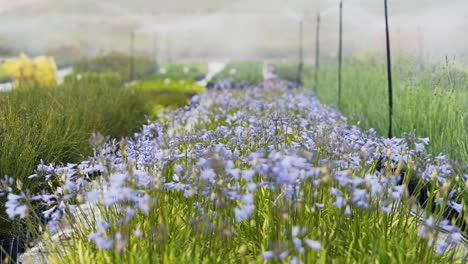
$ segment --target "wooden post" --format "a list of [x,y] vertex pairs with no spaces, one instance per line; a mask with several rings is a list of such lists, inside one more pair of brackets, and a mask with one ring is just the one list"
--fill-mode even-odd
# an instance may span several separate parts
[[387,0],[384,0],[385,11],[385,15],[386,37],[386,45],[387,61],[388,93],[388,98],[389,122],[388,137],[390,138],[392,137],[393,109],[393,100],[392,79],[392,73],[391,68],[392,70],[391,59],[390,34],[389,35],[388,13],[388,9]]

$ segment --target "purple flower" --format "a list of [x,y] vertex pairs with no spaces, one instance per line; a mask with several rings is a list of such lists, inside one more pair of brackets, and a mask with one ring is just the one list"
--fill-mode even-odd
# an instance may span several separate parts
[[294,246],[298,252],[302,254],[303,253],[305,252],[305,249],[303,248],[301,239],[297,238],[298,237],[293,237],[293,242]]
[[283,260],[290,254],[286,251],[284,251],[280,253],[278,257],[279,257],[280,260]]
[[321,249],[321,243],[318,241],[313,240],[309,239],[305,238],[307,239],[304,239],[305,244],[310,248],[316,251],[322,250]]
[[344,194],[339,190],[337,189],[332,187],[330,193],[335,196],[341,196]]
[[444,255],[443,254],[447,249],[449,245],[449,244],[443,241],[439,241],[436,246],[436,250],[435,248],[436,253],[440,256],[440,255]]
[[347,205],[345,209],[344,215],[346,216],[350,216],[351,214],[351,210],[349,205]]
[[106,236],[101,233],[95,233],[90,235],[89,234],[89,239],[95,242],[96,247],[101,250],[110,250],[113,246],[113,241]]
[[7,197],[7,201],[5,205],[7,215],[12,219],[18,216],[21,218],[25,218],[28,214],[29,213],[29,209],[27,205],[20,204],[22,203],[20,202],[24,199],[24,195],[16,195],[12,193],[9,193]]
[[304,263],[300,260],[299,259],[297,256],[294,256],[289,263],[290,264],[301,264]]
[[93,190],[89,191],[86,195],[86,198],[88,202],[93,204],[97,202],[99,199],[101,195],[101,191],[97,190]]
[[136,236],[135,237],[139,238],[142,237],[143,234],[142,233],[140,230],[136,230],[132,233]]
[[240,222],[245,220],[249,219],[251,215],[254,211],[255,210],[255,206],[252,204],[248,204],[244,205],[240,206],[242,207],[236,208],[234,209],[235,217],[236,217],[236,221]]
[[459,213],[461,213],[463,208],[462,204],[460,204],[452,201],[451,200],[450,205],[453,209]]
[[206,182],[213,183],[215,182],[216,174],[214,170],[210,168],[203,170],[200,175],[200,179]]
[[126,242],[123,237],[121,233],[119,232],[118,231],[115,235],[115,239],[117,242],[117,251],[120,252],[123,250],[126,244]]
[[273,258],[274,256],[275,258],[275,253],[272,251],[266,251],[265,253],[264,251],[262,255],[264,260],[269,260]]
[[338,196],[333,204],[335,207],[339,209],[343,207],[347,204],[346,200],[345,200],[340,196]]

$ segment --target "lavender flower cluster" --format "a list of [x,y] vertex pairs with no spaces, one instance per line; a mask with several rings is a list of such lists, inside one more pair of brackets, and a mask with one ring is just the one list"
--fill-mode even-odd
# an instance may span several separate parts
[[[145,125],[139,133],[120,141],[97,135],[93,136],[94,156],[78,164],[69,164],[65,166],[40,164],[35,174],[29,177],[53,183],[60,182],[60,186],[34,194],[17,186],[21,184],[7,177],[0,181],[0,193],[8,196],[6,210],[10,218],[26,218],[32,213],[31,204],[40,204],[50,232],[58,232],[63,220],[75,214],[84,202],[102,210],[114,210],[119,218],[114,222],[97,217],[93,223],[89,237],[99,249],[124,249],[129,236],[141,236],[143,231],[136,229],[129,234],[108,231],[115,225],[121,227],[131,222],[137,215],[149,215],[157,201],[153,193],[181,192],[186,200],[203,198],[212,201],[215,206],[227,206],[232,209],[234,224],[249,220],[256,213],[255,192],[266,189],[275,194],[274,200],[281,199],[293,207],[305,200],[303,189],[308,182],[315,190],[327,185],[333,201],[318,201],[311,206],[318,211],[329,205],[341,210],[345,216],[351,217],[356,210],[379,210],[386,214],[393,214],[401,200],[408,198],[407,186],[402,183],[402,171],[410,169],[422,179],[431,180],[441,189],[451,183],[455,177],[468,177],[458,173],[444,155],[433,157],[425,152],[428,139],[409,134],[404,138],[380,138],[374,130],[364,131],[355,126],[348,126],[344,117],[335,110],[322,106],[312,94],[300,89],[288,89],[280,82],[271,82],[241,90],[226,89],[209,91],[200,97],[196,106],[163,112],[156,123]],[[295,252],[274,244],[263,254],[263,258],[281,260],[292,254],[300,255],[307,250],[320,250],[322,245],[316,238],[308,236],[305,228],[295,226],[292,231],[286,229],[295,247]],[[448,220],[443,223],[449,234],[445,241],[433,241],[434,219],[430,215],[421,226],[421,237],[428,238],[428,243],[438,243],[437,252],[441,254],[450,246],[457,246],[463,240],[459,228]],[[194,206],[199,218],[216,215],[216,211],[210,211],[196,202]],[[462,204],[442,199],[440,202],[450,203],[459,213],[463,211]]]

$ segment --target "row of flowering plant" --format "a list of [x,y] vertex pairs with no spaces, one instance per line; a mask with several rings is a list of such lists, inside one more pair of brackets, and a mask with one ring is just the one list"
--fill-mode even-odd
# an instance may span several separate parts
[[303,90],[281,88],[287,84],[276,82],[240,90],[216,90],[194,97],[190,107],[162,112],[158,122],[144,126],[139,133],[120,141],[97,135],[93,136],[94,156],[81,163],[63,166],[40,164],[32,177],[56,186],[52,192],[31,193],[18,187],[19,183],[7,178],[1,181],[2,193],[8,197],[7,212],[11,218],[19,217],[27,222],[37,218],[35,229],[41,232],[50,262],[109,263],[153,263],[158,262],[181,263],[215,262],[240,263],[286,262],[295,263],[421,263],[462,262],[465,256],[463,214],[466,201],[463,197],[466,179],[460,166],[451,164],[443,155],[433,157],[424,151],[429,140],[408,133],[404,138],[381,138],[373,130],[363,131],[346,123],[346,119],[337,112],[321,105],[313,95]]

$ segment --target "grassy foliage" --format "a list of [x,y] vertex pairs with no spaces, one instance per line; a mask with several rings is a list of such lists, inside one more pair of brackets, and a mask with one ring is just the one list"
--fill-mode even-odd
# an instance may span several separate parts
[[[116,76],[90,75],[84,75],[80,81],[70,78],[62,85],[55,87],[23,87],[10,92],[0,94],[0,176],[8,175],[14,178],[22,180],[25,188],[37,190],[48,186],[36,186],[37,182],[27,178],[35,169],[41,159],[45,162],[76,162],[92,154],[92,149],[89,143],[92,133],[99,132],[105,135],[111,135],[118,138],[132,133],[145,122],[145,114],[149,113],[145,99],[141,94],[135,94],[119,85],[120,80]],[[2,221],[0,235],[12,231],[3,229],[7,226]]]
[[181,81],[179,80],[191,81],[203,79],[207,72],[208,71],[207,64],[201,63],[190,63],[186,64],[171,64],[165,65],[160,68],[157,73],[150,76],[144,79],[151,80],[156,80],[163,81],[167,80],[174,81]]
[[[131,57],[125,54],[116,52],[111,53],[106,55],[102,55],[95,58],[89,59],[84,59],[74,64],[74,71],[77,73],[109,73],[107,72],[117,73],[121,76],[123,80],[127,81],[131,79],[130,73]],[[155,64],[153,60],[143,57],[134,57],[134,79],[140,79],[145,77],[154,72],[155,68]]]
[[[429,151],[437,155],[442,152],[454,159],[464,162],[468,161],[468,112],[465,108],[468,104],[468,82],[467,73],[449,64],[435,64],[427,63],[423,64],[411,59],[401,59],[394,64],[394,135],[398,136],[415,129],[418,135],[430,138]],[[343,89],[341,110],[349,119],[350,123],[354,124],[358,123],[365,128],[375,128],[381,135],[386,135],[388,130],[387,98],[387,85],[385,65],[383,58],[373,57],[349,58],[344,60],[343,75]],[[326,60],[321,63],[317,96],[325,102],[331,104],[337,104],[337,68],[336,61]],[[313,74],[310,73],[304,76],[305,86],[309,88],[315,87]],[[281,69],[278,73],[288,79],[291,74]],[[294,72],[293,67],[289,72]]]
[[223,70],[212,78],[211,83],[215,83],[218,81],[226,79],[232,79],[236,83],[246,82],[249,84],[255,84],[260,83],[263,79],[262,66],[261,62],[229,62]]
[[[278,63],[280,64],[275,64],[275,72],[280,78],[293,82],[297,82],[298,80],[298,66],[296,62],[296,64],[290,63]],[[313,75],[314,71],[314,67],[313,67],[309,65],[304,65],[302,75],[303,77]]]

